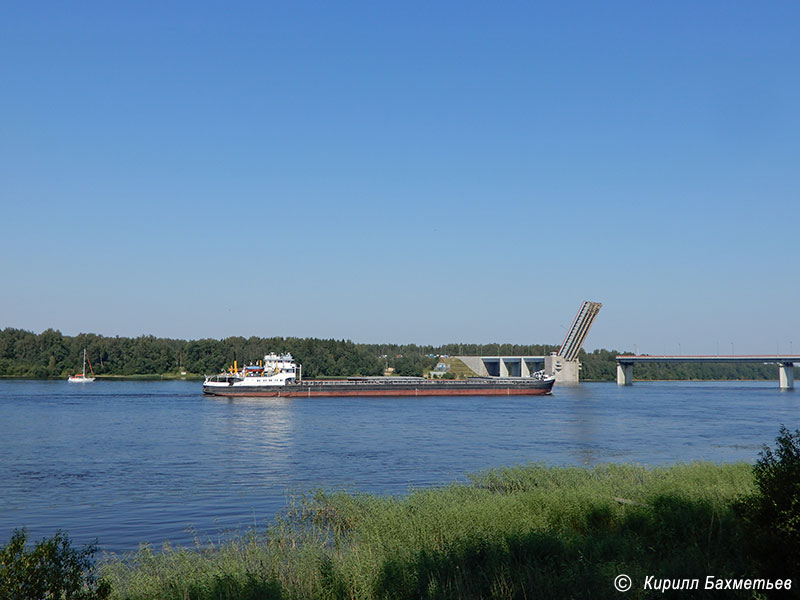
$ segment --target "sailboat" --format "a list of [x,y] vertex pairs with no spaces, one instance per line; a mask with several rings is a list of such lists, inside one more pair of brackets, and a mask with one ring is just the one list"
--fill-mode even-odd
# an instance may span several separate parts
[[[68,380],[69,382],[80,383],[85,383],[94,382],[95,378],[91,363],[88,358],[86,349],[84,349],[83,356],[83,368],[82,373],[76,374],[69,377]],[[88,361],[91,374],[91,378],[86,376],[86,365]]]

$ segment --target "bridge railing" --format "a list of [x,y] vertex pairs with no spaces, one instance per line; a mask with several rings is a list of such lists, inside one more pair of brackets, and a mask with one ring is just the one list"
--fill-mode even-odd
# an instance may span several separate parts
[[800,355],[774,355],[698,355],[690,356],[668,355],[664,356],[642,355],[620,355],[616,356],[617,368],[617,384],[623,386],[633,385],[633,366],[637,363],[648,363],[658,362],[675,363],[679,362],[688,363],[750,363],[777,364],[779,373],[779,389],[786,390],[794,388],[794,363],[800,364]]

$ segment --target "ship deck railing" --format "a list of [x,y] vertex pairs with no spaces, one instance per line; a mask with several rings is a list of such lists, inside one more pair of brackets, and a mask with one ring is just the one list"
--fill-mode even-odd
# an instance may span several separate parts
[[497,384],[520,385],[539,381],[541,380],[531,377],[477,377],[460,380],[430,379],[419,377],[361,377],[359,378],[349,378],[345,380],[316,380],[304,379],[301,385],[314,386],[351,385],[367,384],[382,385],[440,385],[444,383],[455,386],[478,385],[491,385],[496,386]]

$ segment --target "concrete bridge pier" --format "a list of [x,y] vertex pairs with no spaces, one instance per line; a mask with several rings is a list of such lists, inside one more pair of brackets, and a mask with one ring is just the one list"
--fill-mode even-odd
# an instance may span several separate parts
[[794,388],[794,363],[779,363],[779,386],[781,390],[788,390]]
[[633,364],[617,363],[617,382],[619,386],[628,386],[632,385],[633,381]]
[[554,376],[556,384],[564,384],[577,385],[579,381],[580,364],[578,360],[567,360],[563,357],[552,352],[550,356],[545,357],[544,362],[544,369],[546,374]]

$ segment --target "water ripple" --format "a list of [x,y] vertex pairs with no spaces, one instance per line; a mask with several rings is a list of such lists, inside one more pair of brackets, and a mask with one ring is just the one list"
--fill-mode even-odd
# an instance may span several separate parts
[[762,444],[772,442],[781,423],[796,424],[800,394],[779,394],[776,382],[730,383],[648,383],[622,389],[613,384],[584,384],[576,388],[558,388],[550,397],[234,399],[203,398],[197,382],[99,382],[79,389],[64,382],[1,381],[0,392],[0,541],[8,538],[15,527],[27,526],[35,540],[64,528],[80,544],[97,538],[105,550],[119,552],[135,549],[140,542],[193,544],[195,539],[212,539],[229,529],[261,523],[286,506],[288,494],[321,488],[399,494],[409,489],[465,480],[465,473],[531,461],[585,465],[621,460],[654,465],[683,461],[755,461]]

